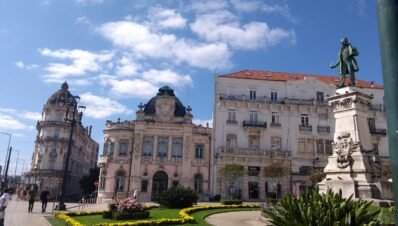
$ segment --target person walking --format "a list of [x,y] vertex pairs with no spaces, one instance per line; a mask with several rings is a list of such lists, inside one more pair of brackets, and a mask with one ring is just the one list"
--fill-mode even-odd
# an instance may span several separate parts
[[28,194],[29,198],[28,196],[29,204],[28,209],[28,213],[32,213],[33,208],[37,192],[37,191],[34,186],[32,186],[29,191]]
[[0,226],[4,226],[5,215],[5,211],[6,207],[7,207],[8,201],[11,197],[11,191],[10,189],[6,189],[5,188],[4,193],[0,198]]
[[43,214],[46,210],[48,199],[48,197],[50,194],[48,190],[48,187],[44,187],[46,188],[41,192],[40,197],[40,199],[42,203],[42,212]]

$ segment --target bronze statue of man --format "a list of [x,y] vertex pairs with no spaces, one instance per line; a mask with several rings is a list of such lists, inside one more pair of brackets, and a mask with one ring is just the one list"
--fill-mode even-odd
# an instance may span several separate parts
[[330,66],[330,68],[334,68],[338,66],[339,66],[340,79],[339,83],[338,88],[341,88],[345,86],[344,83],[346,75],[348,74],[350,75],[350,79],[351,81],[350,86],[355,86],[355,74],[359,69],[358,65],[356,61],[355,56],[358,56],[359,54],[358,50],[352,45],[348,42],[348,38],[344,37],[341,41],[341,45],[342,45],[338,55],[339,56],[338,60],[335,64]]

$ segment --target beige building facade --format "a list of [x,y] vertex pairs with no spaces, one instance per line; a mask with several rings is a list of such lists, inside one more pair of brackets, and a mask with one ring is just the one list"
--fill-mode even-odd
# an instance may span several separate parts
[[[42,111],[42,118],[36,123],[37,134],[34,151],[32,157],[31,170],[25,176],[27,184],[37,184],[40,190],[45,187],[49,187],[52,194],[56,194],[62,185],[61,181],[63,174],[71,127],[71,123],[65,121],[65,118],[71,119],[73,110],[77,107],[76,98],[70,93],[68,84],[66,82],[62,84],[61,89],[50,96]],[[97,167],[98,151],[98,144],[91,137],[91,133],[92,127],[84,127],[81,121],[83,114],[76,115],[77,122],[74,128],[72,139],[71,153],[69,163],[69,175],[67,185],[66,196],[81,196],[81,191],[79,185],[79,181],[84,175],[88,175],[90,170]],[[68,116],[65,114],[68,110]]]
[[104,130],[104,148],[99,160],[100,174],[98,197],[98,201],[105,202],[115,197],[126,197],[133,194],[137,189],[140,201],[148,201],[155,200],[158,194],[172,186],[178,184],[194,189],[200,198],[204,199],[208,196],[210,188],[210,169],[212,133],[211,128],[192,124],[191,107],[185,107],[175,95],[173,90],[166,86],[159,89],[156,96],[149,100],[147,104],[139,104],[135,120],[117,121],[107,121]]
[[[255,71],[247,70],[216,77],[215,84],[213,119],[213,151],[212,160],[216,163],[212,168],[211,195],[220,194],[222,198],[231,197],[232,193],[237,197],[247,200],[262,200],[279,197],[288,191],[298,195],[314,185],[309,176],[314,169],[323,169],[326,165],[328,156],[332,154],[332,145],[335,122],[332,107],[327,104],[327,98],[335,94],[338,77],[263,71]],[[386,131],[386,121],[384,107],[384,91],[382,86],[369,82],[358,80],[357,87],[364,93],[373,97],[367,115],[373,148],[384,162],[388,162],[388,151]],[[245,175],[233,184],[228,184],[219,174],[219,170],[226,164],[242,164],[245,168]],[[289,173],[285,176],[277,179],[267,176],[266,167],[272,163],[281,164],[289,168]]]

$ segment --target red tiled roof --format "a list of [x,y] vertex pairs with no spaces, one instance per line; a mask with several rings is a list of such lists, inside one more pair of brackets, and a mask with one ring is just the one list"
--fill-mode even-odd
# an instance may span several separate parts
[[[245,79],[261,80],[272,81],[282,81],[282,82],[298,80],[302,80],[306,77],[311,77],[316,79],[327,84],[338,84],[339,80],[339,76],[330,76],[316,75],[295,73],[264,71],[246,70],[219,76],[220,77],[230,78]],[[366,81],[356,79],[356,86],[363,88],[385,89],[382,85],[381,85]],[[347,87],[350,82],[349,76],[348,75],[345,80],[345,84]]]

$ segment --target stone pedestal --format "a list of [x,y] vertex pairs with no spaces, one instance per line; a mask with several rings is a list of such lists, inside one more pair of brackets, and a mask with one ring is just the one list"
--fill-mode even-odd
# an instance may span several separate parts
[[324,170],[326,177],[319,185],[320,192],[324,192],[329,188],[336,192],[342,191],[342,195],[347,198],[352,195],[356,198],[368,198],[381,199],[381,193],[376,185],[379,181],[379,177],[381,170],[380,160],[377,154],[373,150],[373,146],[371,142],[371,136],[368,123],[368,106],[370,105],[372,97],[360,92],[358,88],[354,87],[346,87],[336,90],[336,95],[329,98],[329,103],[333,108],[335,119],[335,129],[333,147],[333,155],[328,157],[328,163]]

